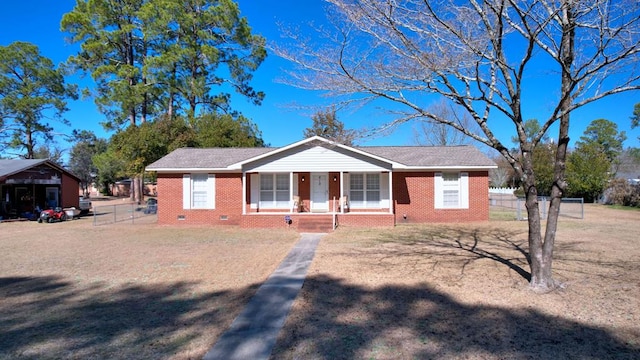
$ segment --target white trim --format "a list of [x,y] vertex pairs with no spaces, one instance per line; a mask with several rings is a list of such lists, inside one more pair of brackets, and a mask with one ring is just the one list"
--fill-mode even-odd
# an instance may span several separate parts
[[460,190],[460,208],[467,209],[469,208],[469,196],[470,198],[469,189],[469,176],[468,172],[462,172],[459,174]]
[[389,172],[388,175],[388,180],[389,194],[388,199],[389,197],[389,213],[392,214],[394,213],[394,206],[393,187],[393,172]]
[[183,174],[183,209],[191,209],[191,175],[189,174]]
[[216,193],[215,174],[208,174],[208,177],[206,182],[207,190],[207,196],[206,209],[215,209],[216,207]]
[[246,209],[247,191],[247,183],[246,172],[243,171],[242,174],[242,214],[246,216]]

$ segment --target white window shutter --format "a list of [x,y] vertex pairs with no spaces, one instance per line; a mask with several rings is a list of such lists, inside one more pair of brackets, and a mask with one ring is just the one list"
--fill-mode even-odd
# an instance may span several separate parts
[[183,174],[183,209],[190,209],[191,207],[191,179],[189,174]]
[[434,174],[434,206],[437,210],[438,209],[444,208],[443,191],[444,191],[443,186],[443,182],[442,173],[438,172]]
[[260,181],[259,174],[250,174],[250,202],[251,200],[250,207],[252,209],[257,209],[258,207],[259,200],[260,194]]
[[208,174],[207,183],[207,209],[215,209],[216,190],[215,179],[215,174]]
[[388,208],[389,206],[389,174],[388,172],[384,172],[380,174],[380,208]]
[[461,172],[460,175],[459,179],[460,189],[459,188],[460,194],[460,207],[466,209],[470,208],[469,207],[469,177],[467,172]]

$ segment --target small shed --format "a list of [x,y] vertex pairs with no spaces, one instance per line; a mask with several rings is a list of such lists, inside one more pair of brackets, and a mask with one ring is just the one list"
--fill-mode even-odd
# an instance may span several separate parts
[[0,159],[0,215],[1,219],[31,218],[37,213],[37,209],[42,209],[58,207],[79,207],[79,178],[59,165],[47,159]]

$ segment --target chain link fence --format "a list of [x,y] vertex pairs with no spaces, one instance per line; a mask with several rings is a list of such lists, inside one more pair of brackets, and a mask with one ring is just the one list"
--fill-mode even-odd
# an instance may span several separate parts
[[124,222],[145,224],[157,222],[157,204],[150,204],[148,203],[140,205],[132,202],[109,205],[93,206],[93,225],[97,226]]
[[[503,219],[514,218],[517,220],[527,220],[527,215],[525,204],[525,199],[521,197],[517,197],[507,194],[490,194],[490,211],[497,217]],[[561,216],[578,219],[584,219],[584,198],[562,198],[561,201],[559,217]],[[549,207],[549,197],[538,197],[540,214],[543,219],[546,218]]]

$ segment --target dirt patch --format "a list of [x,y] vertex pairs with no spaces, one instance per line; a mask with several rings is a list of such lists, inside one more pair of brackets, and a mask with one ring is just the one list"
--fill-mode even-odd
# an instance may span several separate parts
[[460,225],[404,225],[388,230],[340,229],[322,240],[302,291],[295,303],[272,355],[272,359],[412,359],[421,358],[508,359],[607,358],[640,359],[640,211],[616,210],[596,205],[586,205],[584,220],[561,218],[555,250],[554,277],[564,283],[564,288],[542,295],[533,294],[527,287],[527,222],[493,220],[487,223]]
[[94,227],[90,216],[76,220],[51,224],[39,224],[35,222],[0,223],[0,354],[0,358],[49,359],[71,358],[84,359],[200,359],[233,320],[260,285],[275,269],[298,239],[298,234],[287,231],[265,231],[210,227],[171,227],[129,223]]

